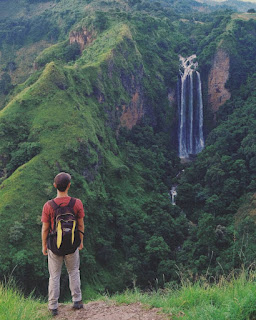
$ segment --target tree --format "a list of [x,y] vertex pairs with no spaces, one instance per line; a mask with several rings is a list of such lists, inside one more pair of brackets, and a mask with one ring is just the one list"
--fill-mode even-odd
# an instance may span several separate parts
[[146,255],[146,259],[150,266],[150,274],[153,270],[153,272],[157,272],[158,266],[161,261],[168,260],[168,256],[170,253],[170,249],[167,244],[164,240],[162,236],[157,236],[153,235],[146,243],[145,250]]
[[0,93],[2,93],[6,95],[7,94],[8,94],[12,87],[11,80],[11,78],[9,74],[8,73],[4,73],[1,77],[0,84]]

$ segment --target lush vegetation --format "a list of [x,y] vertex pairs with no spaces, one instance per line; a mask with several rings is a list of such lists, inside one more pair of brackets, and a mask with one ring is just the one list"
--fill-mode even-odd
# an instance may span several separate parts
[[191,282],[183,280],[181,288],[170,287],[166,286],[164,290],[158,290],[156,282],[155,284],[156,292],[143,293],[136,289],[132,291],[127,291],[122,294],[115,295],[113,299],[120,303],[128,303],[141,302],[151,307],[162,308],[163,312],[167,313],[173,319],[200,320],[208,319],[213,320],[217,319],[224,320],[247,320],[254,319],[256,313],[255,302],[255,274],[242,273],[239,277],[226,278],[222,277],[218,282],[210,284],[204,279],[202,279],[193,284]]
[[[184,262],[190,256],[187,267],[195,272],[199,270],[209,271],[213,274],[226,272],[232,268],[239,268],[242,264],[249,265],[255,261],[254,244],[249,238],[254,237],[254,226],[252,221],[249,217],[239,224],[238,230],[234,225],[234,214],[239,208],[243,202],[251,201],[252,196],[255,191],[255,179],[256,175],[255,166],[255,123],[255,67],[252,61],[252,50],[256,50],[256,47],[251,35],[256,33],[255,20],[245,21],[231,21],[232,28],[224,37],[224,48],[230,52],[231,60],[231,73],[228,85],[234,97],[220,108],[217,120],[217,127],[209,134],[205,150],[200,154],[195,162],[186,170],[180,181],[178,202],[186,213],[187,218],[193,222],[190,231],[190,235],[186,240],[180,254]],[[245,36],[244,29],[248,29]],[[245,53],[244,48],[248,48]]]
[[15,286],[13,283],[9,282],[8,284],[0,284],[0,315],[1,319],[16,320],[28,320],[32,319],[39,320],[46,320],[51,318],[49,315],[46,304],[39,300],[35,300],[32,296],[25,298]]
[[[179,226],[179,218],[175,208],[171,207],[168,194],[169,183],[172,175],[176,175],[179,169],[178,159],[174,152],[169,152],[171,126],[166,118],[174,112],[168,110],[169,104],[166,95],[169,74],[163,72],[163,62],[168,63],[170,73],[174,74],[178,64],[173,62],[174,51],[170,51],[160,57],[155,54],[151,56],[155,61],[155,66],[151,69],[149,56],[143,57],[144,52],[149,51],[149,43],[143,38],[140,42],[136,39],[143,30],[147,29],[152,18],[141,19],[139,26],[121,23],[114,19],[107,30],[94,29],[99,35],[92,45],[66,67],[67,59],[64,55],[55,54],[54,62],[50,62],[53,56],[48,54],[48,50],[39,58],[47,63],[44,70],[21,86],[15,89],[16,97],[1,111],[1,188],[1,212],[14,215],[15,222],[2,233],[1,237],[8,240],[1,246],[1,266],[2,274],[8,274],[17,265],[20,272],[13,274],[27,286],[26,290],[33,290],[36,283],[41,282],[37,289],[46,292],[47,267],[40,251],[40,214],[43,203],[49,198],[55,195],[52,185],[52,178],[60,170],[65,170],[71,173],[74,179],[73,188],[75,195],[81,198],[85,204],[87,233],[86,248],[82,254],[82,274],[84,279],[111,291],[115,290],[131,283],[134,277],[140,277],[141,284],[146,284],[149,277],[158,273],[158,267],[164,254],[168,254],[162,262],[164,270],[175,263],[172,252],[182,237],[169,236],[169,227],[173,228],[173,221]],[[123,105],[129,106],[131,99],[138,95],[141,104],[146,105],[149,111],[144,124],[133,133],[121,130],[119,121]],[[135,262],[145,256],[155,264],[154,268],[143,275],[142,265]],[[165,23],[149,34],[152,42],[156,43],[160,41]],[[133,247],[129,251],[127,246],[134,241],[134,232],[142,239],[137,247]],[[51,47],[51,52],[59,52],[64,43]],[[166,248],[157,258],[157,248],[163,244]],[[156,69],[159,74],[159,81],[151,80]],[[159,223],[159,231],[153,232],[153,225]],[[156,100],[162,103],[162,109],[158,110]],[[160,226],[160,220],[165,221],[166,227]],[[155,122],[155,130],[148,125]],[[15,205],[8,202],[16,198]],[[141,195],[138,200],[134,199],[134,195]],[[152,170],[156,171],[156,175],[151,177]],[[119,277],[113,277],[117,269]],[[166,44],[171,43],[170,34]],[[30,229],[33,236],[25,230]],[[114,37],[118,30],[119,37]],[[111,73],[112,82],[108,81]],[[103,104],[98,101],[103,97]],[[134,224],[131,230],[129,223]],[[145,246],[144,252],[139,250]],[[142,144],[147,141],[147,146]]]
[[[107,296],[98,296],[96,300],[110,300],[122,304],[141,303],[146,307],[161,308],[161,312],[170,315],[172,319],[178,319],[201,320],[206,319],[213,320],[217,319],[224,320],[251,320],[255,318],[256,311],[255,302],[255,273],[243,272],[236,277],[233,273],[228,277],[222,277],[216,282],[209,283],[206,279],[202,278],[195,283],[186,280],[180,272],[181,286],[165,284],[164,288],[160,289],[157,279],[152,285],[151,291],[145,292],[140,291],[135,285],[133,289],[117,294],[111,297]],[[5,286],[1,284],[0,289],[0,318],[14,320],[21,319],[28,320],[32,319],[43,320],[50,319],[46,303],[36,300],[32,297],[25,298],[18,290],[9,285]]]
[[[47,290],[47,262],[40,252],[40,217],[43,204],[56,194],[51,181],[60,170],[69,171],[73,178],[71,195],[81,198],[85,206],[86,216],[85,248],[81,253],[81,270],[83,285],[102,291],[115,291],[131,286],[134,281],[143,288],[152,287],[158,278],[158,285],[181,282],[176,266],[194,280],[202,274],[207,277],[218,276],[244,264],[250,266],[255,260],[254,229],[249,217],[233,219],[241,205],[252,202],[252,196],[255,191],[255,68],[254,61],[256,25],[254,20],[243,19],[228,11],[200,14],[194,1],[162,3],[141,1],[97,2],[60,0],[51,2],[27,1],[26,8],[17,6],[17,16],[12,21],[1,17],[0,26],[2,69],[0,84],[0,95],[3,107],[0,113],[0,228],[0,275],[7,276],[11,273],[27,290],[45,294]],[[205,132],[208,136],[206,148],[193,163],[181,164],[177,154],[177,119],[175,97],[178,69],[178,55],[187,55],[197,53],[205,91]],[[207,78],[214,54],[220,46],[230,55],[230,77],[227,85],[233,98],[221,107],[214,124],[210,108],[207,104]],[[178,187],[177,206],[171,206],[169,189],[177,183]],[[28,53],[30,67],[21,71],[21,52]],[[71,30],[73,36],[83,37],[84,44],[70,43]],[[63,276],[63,287],[68,280]],[[31,14],[40,9],[38,16]],[[21,78],[28,80],[19,84]]]

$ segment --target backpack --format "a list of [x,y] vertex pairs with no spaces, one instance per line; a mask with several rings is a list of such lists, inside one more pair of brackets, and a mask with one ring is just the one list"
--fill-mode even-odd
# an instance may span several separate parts
[[57,205],[55,201],[51,200],[48,202],[54,211],[54,227],[52,231],[52,226],[48,237],[47,242],[47,246],[53,253],[57,255],[62,256],[69,254],[74,253],[80,244],[81,242],[79,234],[79,230],[77,228],[77,222],[74,211],[74,206],[77,199],[71,198],[67,206]]

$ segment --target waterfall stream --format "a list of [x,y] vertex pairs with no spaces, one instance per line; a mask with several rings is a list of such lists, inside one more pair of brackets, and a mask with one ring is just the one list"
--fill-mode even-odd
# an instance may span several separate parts
[[179,148],[179,158],[189,158],[190,155],[198,154],[204,147],[203,124],[203,108],[202,93],[200,73],[197,71],[198,63],[194,61],[196,60],[196,55],[193,55],[187,58],[180,57],[181,66],[180,75],[178,83],[178,96],[179,118],[178,138]]
[[177,191],[176,190],[177,186],[172,186],[171,190],[170,191],[170,196],[172,205],[176,205],[176,203],[175,199],[177,195]]

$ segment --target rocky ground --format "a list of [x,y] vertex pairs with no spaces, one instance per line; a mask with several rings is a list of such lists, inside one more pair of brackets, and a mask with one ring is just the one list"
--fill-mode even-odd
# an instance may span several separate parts
[[128,305],[118,305],[112,302],[97,301],[95,302],[91,302],[87,304],[84,304],[84,308],[79,310],[73,310],[72,305],[68,305],[60,304],[59,309],[59,315],[54,318],[57,320],[119,320],[166,320],[171,319],[171,317],[162,313],[161,314],[161,309],[154,308],[150,309],[146,307],[139,303],[132,304]]

